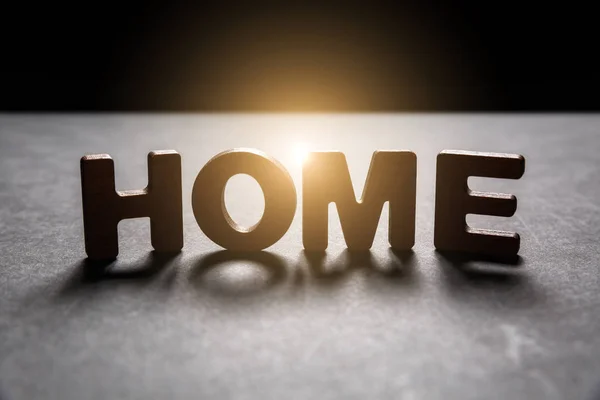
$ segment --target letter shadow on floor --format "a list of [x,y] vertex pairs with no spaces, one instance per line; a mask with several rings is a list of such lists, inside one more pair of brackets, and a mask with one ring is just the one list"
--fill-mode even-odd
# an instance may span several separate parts
[[289,266],[285,259],[267,251],[247,252],[241,252],[225,250],[220,250],[203,256],[193,263],[189,279],[190,283],[198,289],[205,289],[214,294],[226,297],[241,297],[254,295],[271,289],[286,280]]
[[442,283],[452,298],[467,301],[471,304],[479,303],[483,308],[487,306],[496,307],[499,303],[506,307],[522,308],[542,299],[542,295],[534,281],[530,277],[527,270],[519,268],[525,262],[519,255],[508,257],[483,255],[442,251],[436,250],[435,253],[440,265],[442,273]]
[[167,284],[171,283],[175,276],[175,268],[171,269],[169,275],[165,277],[163,273],[172,262],[180,256],[181,252],[166,253],[162,252],[150,251],[148,255],[138,260],[131,262],[118,262],[118,260],[92,260],[87,258],[78,263],[73,270],[72,274],[65,283],[60,293],[66,294],[103,282],[112,282],[116,284],[142,285],[160,278],[164,279]]
[[346,249],[341,252],[337,257],[331,260],[327,260],[327,252],[323,251],[319,252],[312,252],[304,250],[302,253],[308,265],[309,274],[318,284],[334,284],[352,273],[359,272],[364,272],[368,274],[375,274],[395,283],[412,284],[416,282],[416,276],[415,272],[416,264],[416,259],[412,250],[404,251],[400,251],[388,248],[388,257],[383,260],[377,260],[374,256],[372,251],[353,251]]
[[[472,253],[435,250],[439,260],[443,261],[443,263],[448,264],[459,270],[463,271],[465,274],[469,274],[485,276],[503,276],[523,264],[523,259],[519,255],[509,256],[498,256]],[[488,268],[473,268],[474,263],[483,265],[487,265]]]

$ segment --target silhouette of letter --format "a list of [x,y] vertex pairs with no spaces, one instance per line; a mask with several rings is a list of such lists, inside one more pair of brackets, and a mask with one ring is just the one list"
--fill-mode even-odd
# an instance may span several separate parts
[[[296,210],[297,196],[293,180],[285,168],[279,162],[265,154],[253,149],[233,149],[219,154],[212,158],[197,175],[192,192],[192,207],[197,222],[202,231],[214,242],[226,249],[240,251],[257,251],[273,245],[285,234],[291,224]],[[224,192],[227,181],[236,174],[248,174],[258,182],[262,189],[265,201],[265,208],[261,221],[249,228],[243,228],[234,222],[227,211],[224,201]]]
[[118,254],[118,235],[117,224],[123,219],[132,218],[151,217],[151,244],[156,251],[179,251],[183,246],[181,165],[180,155],[172,150],[150,152],[148,156],[148,185],[145,189],[117,192],[115,187],[114,163],[112,158],[106,154],[84,156],[81,160],[81,171],[84,229],[86,254],[93,259],[105,259],[116,258]]
[[435,229],[434,238],[435,247],[440,250],[470,252],[508,256],[517,254],[520,246],[520,238],[518,233],[471,228],[466,223],[466,213],[509,217],[515,214],[517,203],[515,195],[472,191],[467,184],[468,176],[475,176],[497,178],[518,179],[524,174],[525,160],[522,155],[446,150],[440,153],[437,158]]
[[324,251],[328,245],[328,204],[332,202],[336,203],[346,244],[350,250],[366,250],[371,248],[384,202],[389,201],[389,244],[396,249],[410,249],[414,244],[415,226],[416,176],[416,155],[409,151],[376,151],[373,156],[361,199],[357,202],[353,188],[345,156],[340,152],[312,152],[304,163],[303,172],[303,243],[306,250],[313,251]]

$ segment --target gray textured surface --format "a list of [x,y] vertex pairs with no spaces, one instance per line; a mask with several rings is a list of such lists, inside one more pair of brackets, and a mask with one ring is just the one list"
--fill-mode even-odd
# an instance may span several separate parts
[[[348,398],[463,399],[590,399],[600,394],[600,292],[599,288],[600,186],[600,118],[595,116],[379,115],[256,115],[0,116],[0,399],[195,399],[199,398],[326,399]],[[300,164],[294,154],[300,143],[314,150],[338,149],[346,153],[357,192],[362,189],[371,155],[376,149],[412,149],[418,155],[417,237],[412,257],[398,258],[388,250],[384,217],[370,257],[345,253],[337,215],[332,216],[330,249],[323,263],[307,260],[302,251],[299,208],[290,231],[261,260],[230,260],[200,232],[191,213],[190,194],[196,173],[214,154],[232,147],[256,147],[279,159],[291,172],[300,195]],[[151,255],[147,220],[121,223],[121,258],[105,276],[92,278],[85,274],[79,184],[79,158],[84,154],[106,152],[115,158],[118,189],[138,189],[146,185],[146,155],[151,149],[176,148],[183,156],[185,246],[182,254],[165,261]],[[435,156],[442,148],[521,153],[527,158],[526,173],[520,181],[473,179],[472,187],[516,193],[520,205],[514,218],[468,217],[475,226],[512,229],[522,236],[521,265],[502,265],[481,261],[453,263],[436,253],[432,245]],[[228,198],[234,218],[258,218],[261,204],[250,191],[238,186]]]

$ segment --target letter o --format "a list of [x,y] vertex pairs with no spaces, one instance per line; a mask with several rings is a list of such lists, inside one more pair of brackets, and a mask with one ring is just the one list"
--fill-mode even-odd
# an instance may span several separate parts
[[[192,208],[198,225],[208,238],[225,249],[239,251],[258,251],[273,245],[286,233],[292,222],[296,210],[297,196],[293,180],[283,165],[273,158],[257,150],[251,149],[233,149],[221,153],[212,158],[197,175],[192,192]],[[243,173],[252,176],[260,185],[264,195],[265,202],[263,217],[251,228],[243,228],[234,222],[227,211],[224,199],[225,186],[232,176]]]

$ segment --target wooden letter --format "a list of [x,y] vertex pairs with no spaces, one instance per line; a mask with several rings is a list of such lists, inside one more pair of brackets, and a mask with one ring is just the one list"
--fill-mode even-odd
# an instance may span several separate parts
[[520,238],[518,233],[471,228],[466,223],[466,213],[509,217],[515,214],[517,203],[515,195],[472,191],[468,187],[467,180],[469,176],[475,176],[497,178],[518,179],[524,174],[525,160],[522,155],[446,150],[440,153],[437,158],[435,226],[434,243],[438,250],[472,252],[493,255],[509,256],[517,254],[520,246]]
[[166,150],[148,153],[148,185],[145,189],[117,192],[115,188],[114,163],[112,158],[106,154],[84,156],[81,160],[81,172],[85,247],[88,257],[94,259],[109,259],[116,258],[118,254],[118,234],[117,225],[120,220],[130,218],[151,217],[151,244],[156,251],[179,251],[183,246],[181,165],[181,157],[176,151]]
[[[200,228],[212,241],[226,249],[238,251],[257,251],[273,245],[285,234],[291,224],[295,213],[297,201],[295,186],[291,177],[285,168],[276,160],[261,152],[251,149],[234,149],[217,154],[204,166],[197,176],[192,190],[192,206],[195,217]],[[227,211],[224,201],[224,192],[227,181],[236,174],[248,174],[258,182],[262,189],[265,201],[265,208],[261,221],[249,228],[243,228],[234,222]]]
[[332,202],[336,203],[346,244],[350,250],[367,250],[371,248],[384,202],[389,201],[389,242],[392,248],[403,250],[412,248],[415,238],[416,164],[416,155],[409,151],[376,151],[373,156],[361,199],[357,201],[353,188],[345,156],[340,152],[312,152],[304,163],[303,172],[303,243],[306,250],[313,251],[324,251],[328,245],[328,204]]

